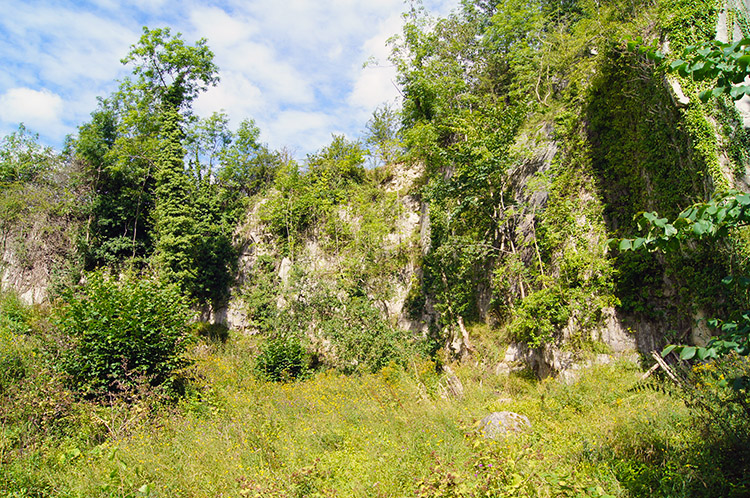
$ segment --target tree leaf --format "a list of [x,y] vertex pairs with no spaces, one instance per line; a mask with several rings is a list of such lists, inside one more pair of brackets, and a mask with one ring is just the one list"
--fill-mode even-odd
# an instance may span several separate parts
[[669,345],[665,347],[661,353],[662,358],[663,357],[665,357],[668,355],[679,346],[672,344],[674,345]]
[[697,351],[696,347],[690,346],[685,346],[680,353],[680,359],[684,360],[688,360],[693,358],[695,355]]

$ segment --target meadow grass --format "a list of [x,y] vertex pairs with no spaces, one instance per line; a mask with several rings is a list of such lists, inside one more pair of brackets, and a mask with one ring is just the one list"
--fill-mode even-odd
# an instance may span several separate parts
[[[631,390],[642,372],[632,364],[622,363],[593,367],[572,384],[550,379],[539,381],[526,374],[499,376],[475,363],[452,366],[464,386],[463,398],[441,398],[438,384],[443,381],[430,360],[414,358],[406,369],[392,364],[374,374],[351,376],[324,370],[302,381],[287,383],[266,382],[255,377],[251,359],[257,350],[254,338],[237,335],[224,344],[202,344],[196,348],[192,390],[177,404],[155,403],[152,397],[126,401],[112,399],[109,403],[77,402],[67,415],[74,430],[17,451],[5,446],[0,488],[11,497],[226,497],[269,496],[292,497],[322,496],[353,497],[627,496],[712,496],[717,484],[708,482],[702,495],[698,481],[708,479],[712,448],[699,455],[705,444],[693,413],[676,397],[651,389]],[[492,411],[515,411],[530,417],[532,429],[495,442],[482,440],[475,432],[477,421]],[[5,438],[12,427],[4,426],[0,432]]]

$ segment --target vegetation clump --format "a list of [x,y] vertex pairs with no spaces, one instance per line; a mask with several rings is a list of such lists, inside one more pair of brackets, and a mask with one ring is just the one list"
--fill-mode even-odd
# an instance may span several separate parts
[[78,389],[92,395],[121,390],[140,381],[152,386],[165,385],[170,388],[177,388],[180,371],[188,365],[189,323],[194,314],[176,286],[163,283],[153,277],[126,275],[119,279],[100,272],[86,274],[86,283],[67,292],[57,312],[60,331],[72,340],[72,347],[65,353],[64,368]]

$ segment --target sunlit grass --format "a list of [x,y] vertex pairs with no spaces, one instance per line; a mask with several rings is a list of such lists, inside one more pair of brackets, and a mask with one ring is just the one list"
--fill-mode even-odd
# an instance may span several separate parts
[[[523,495],[533,488],[536,496],[554,496],[567,489],[580,490],[596,485],[614,495],[623,493],[610,464],[612,451],[648,451],[636,440],[645,436],[664,441],[689,418],[682,404],[664,395],[650,391],[627,393],[639,373],[629,366],[604,367],[587,373],[579,382],[570,385],[552,380],[537,382],[523,376],[497,376],[475,365],[453,366],[465,386],[464,398],[442,399],[437,384],[441,380],[430,361],[415,359],[409,368],[388,367],[376,374],[349,376],[323,371],[304,381],[285,384],[260,381],[252,374],[253,339],[240,336],[223,345],[198,347],[194,376],[199,388],[176,407],[139,408],[148,411],[118,438],[110,437],[98,444],[59,447],[40,468],[41,480],[52,482],[57,496],[159,496],[168,497],[243,496],[404,496],[488,496],[485,481]],[[474,434],[475,422],[492,411],[512,410],[529,416],[534,429],[497,444],[485,443]],[[441,479],[461,481],[461,485],[441,483]]]
[[[64,423],[43,431],[21,451],[12,447],[25,426],[6,425],[0,432],[0,456],[3,460],[0,490],[10,497],[114,497],[373,496],[474,497],[509,496],[557,497],[562,496],[710,496],[721,484],[721,474],[711,474],[718,449],[707,442],[695,416],[679,398],[650,388],[634,389],[642,372],[629,362],[590,368],[574,383],[548,379],[540,381],[525,373],[497,376],[491,366],[480,361],[451,366],[464,385],[464,397],[443,399],[439,384],[446,381],[430,360],[415,358],[404,368],[392,364],[374,374],[351,376],[325,370],[296,383],[269,383],[254,376],[253,359],[258,349],[256,338],[236,335],[225,344],[201,344],[195,348],[192,387],[178,404],[158,402],[151,397],[104,402],[78,401],[66,408]],[[530,419],[533,429],[494,443],[482,440],[475,431],[477,421],[490,412],[507,410],[523,414]]]

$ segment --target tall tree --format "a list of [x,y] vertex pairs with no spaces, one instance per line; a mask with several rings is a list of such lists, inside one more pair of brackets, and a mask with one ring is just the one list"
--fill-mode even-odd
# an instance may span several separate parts
[[[184,158],[185,120],[191,116],[191,103],[200,93],[218,82],[217,68],[213,61],[213,55],[202,38],[193,46],[186,45],[179,34],[173,36],[168,28],[151,30],[145,27],[142,37],[121,62],[134,65],[135,88],[153,97],[154,107],[160,127],[160,146],[155,162],[155,202],[154,209],[155,259],[165,278],[180,285],[182,290],[196,297],[205,298],[199,290],[202,286],[198,279],[200,234],[192,195],[195,191],[195,182],[191,182],[185,167]],[[198,182],[202,174],[198,171]]]

